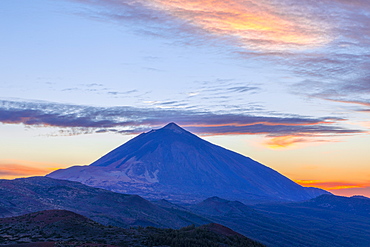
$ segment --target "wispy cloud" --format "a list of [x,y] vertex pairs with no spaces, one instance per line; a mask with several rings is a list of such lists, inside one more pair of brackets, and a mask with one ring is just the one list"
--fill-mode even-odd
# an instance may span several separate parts
[[19,164],[17,163],[2,163],[4,162],[0,163],[0,178],[11,179],[18,177],[38,176],[42,176],[47,174],[54,170],[50,168],[41,168],[36,166]]
[[[260,102],[254,102],[247,99],[249,95],[260,93],[262,91],[261,84],[247,81],[243,81],[227,78],[220,78],[213,80],[195,81],[186,96],[181,103],[185,103],[190,107],[194,107],[191,109],[199,109],[199,105],[201,105],[202,109],[209,109],[214,111],[215,109],[230,112],[244,111],[244,113],[248,111],[261,111],[263,107],[262,107]],[[180,99],[182,95],[177,98]]]
[[[186,1],[172,0],[134,0],[130,1],[108,0],[75,0],[73,1],[97,7],[101,7],[91,13],[105,18],[119,21],[124,25],[130,22],[141,23],[145,33],[160,35],[165,31],[174,38],[177,36],[183,39],[187,33],[200,39],[205,37],[209,40],[220,38],[228,41],[235,46],[248,50],[267,51],[284,51],[288,49],[298,50],[324,46],[340,40],[340,46],[353,45],[353,40],[362,40],[366,41],[368,17],[362,10],[369,10],[367,1],[346,1],[342,0],[332,1],[313,1],[305,0],[301,1],[289,0],[264,0],[260,1],[254,0],[243,1],[239,0],[224,1],[220,0],[190,0]],[[352,28],[355,23],[356,28]]]
[[154,0],[147,5],[152,8],[164,11],[177,18],[183,20],[192,25],[208,33],[234,40],[241,46],[251,49],[280,49],[290,47],[308,46],[310,47],[320,45],[329,41],[324,34],[326,30],[325,25],[314,18],[309,18],[297,9],[288,4],[277,4],[273,1],[257,1],[253,0],[247,1],[198,0],[186,1],[182,1],[172,0],[168,1],[160,0]]
[[361,108],[355,110],[362,112],[370,112],[370,99],[369,101],[365,101],[353,100],[352,101],[348,100],[332,99],[328,99],[328,100],[341,103],[355,105],[360,105],[365,107],[366,108]]
[[228,51],[247,58],[258,58],[289,66],[289,70],[295,74],[300,80],[293,92],[325,99],[334,99],[351,100],[361,98],[368,101],[370,79],[370,55],[368,47],[370,46],[370,9],[368,1],[364,0],[347,1],[343,0],[328,0],[318,1],[304,0],[300,1],[292,0],[250,0],[246,1],[236,0],[227,1],[219,0],[190,0],[186,1],[172,0],[134,0],[130,1],[108,0],[73,0],[77,2],[95,7],[91,14],[105,19],[117,21],[123,25],[135,26],[140,33],[162,36],[188,44],[221,45]]
[[126,134],[139,133],[154,128],[160,127],[170,122],[176,122],[190,130],[202,135],[211,135],[258,134],[270,137],[293,136],[314,137],[336,135],[350,135],[363,132],[359,129],[351,129],[340,127],[339,123],[345,119],[331,117],[321,118],[313,118],[297,116],[285,116],[275,117],[238,114],[218,114],[210,112],[206,112],[176,109],[170,109],[123,107],[97,107],[51,103],[6,101],[4,100],[0,102],[0,122],[4,124],[23,124],[28,126],[41,127],[56,127],[60,128],[62,133],[75,134],[113,132]]
[[370,8],[368,2],[360,0],[356,1],[349,1],[338,0],[334,1],[319,1],[328,6],[326,14],[332,19],[334,40],[323,49],[308,53],[295,53],[290,63],[297,76],[303,78],[301,82],[297,84],[298,88],[294,92],[300,92],[305,95],[326,100],[359,101],[369,102],[370,84],[370,53],[368,49],[370,42],[370,32],[368,28],[370,24]]
[[323,188],[321,189],[336,191],[334,190],[353,189],[366,188],[370,187],[370,182],[358,182],[358,183],[342,181],[330,181],[310,180],[293,180],[297,183],[303,186],[308,187],[314,187]]
[[124,97],[133,96],[133,95],[137,96],[139,93],[139,91],[135,89],[120,91],[110,88],[105,87],[103,84],[93,83],[89,83],[91,84],[79,84],[75,87],[72,87],[60,89],[63,92],[72,92],[85,93],[106,94],[110,96],[117,97],[121,96]]
[[126,91],[111,91],[107,92],[108,94],[113,95],[128,95],[133,93],[137,93],[139,91],[137,90],[130,90]]
[[106,17],[123,22],[133,21],[140,22],[146,27],[145,32],[160,35],[165,31],[169,31],[182,34],[181,38],[188,34],[225,40],[239,47],[255,50],[277,50],[309,48],[321,46],[330,42],[329,23],[321,16],[317,17],[317,9],[307,4],[292,4],[292,1],[282,1],[268,0],[262,1],[252,0],[246,1],[234,0],[230,1],[214,0],[193,0],[189,1],[167,0],[156,0],[150,1],[144,0],[122,1],[115,0],[103,1],[74,0],[78,2],[104,7]]
[[297,135],[288,135],[272,137],[263,143],[266,146],[270,148],[276,149],[289,147],[298,143],[302,143],[323,142],[333,142],[333,140],[329,139],[319,139],[318,136],[314,136],[307,134],[301,134]]

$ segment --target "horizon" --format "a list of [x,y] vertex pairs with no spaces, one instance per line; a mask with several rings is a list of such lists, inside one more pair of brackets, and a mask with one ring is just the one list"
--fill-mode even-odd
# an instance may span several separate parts
[[143,0],[125,1],[35,0],[5,0],[0,3],[1,9],[2,56],[0,82],[0,134],[2,138],[0,166],[0,179],[45,175],[54,170],[79,165],[88,165],[115,148],[139,134],[172,122],[210,142],[253,159],[277,171],[302,186],[322,188],[336,195],[350,196],[359,195],[370,197],[370,170],[369,166],[370,126],[370,75],[368,71],[370,60],[368,52],[370,34],[366,28],[370,22],[370,7],[365,0],[346,2],[341,0],[314,2],[310,1],[274,0],[244,2],[236,0],[230,2],[197,0],[180,2],[157,0],[150,2]]
[[[177,129],[185,130],[186,131],[193,135],[195,134],[191,132],[178,125],[178,124],[174,122],[170,122],[159,128],[153,129],[143,132],[142,133],[142,134],[147,133],[149,133],[153,131],[164,129],[170,129],[172,130],[176,128]],[[297,181],[291,180],[293,181],[298,184],[299,184],[304,187],[316,188],[320,188],[319,187],[309,186],[304,186],[304,184],[305,183],[301,184]],[[16,177],[12,179],[22,178],[26,178],[33,177],[35,176],[31,176],[27,177]],[[365,196],[363,195],[358,195],[354,194],[347,197],[358,196]],[[92,164],[88,164],[86,165],[73,165],[76,166],[89,166]],[[141,134],[139,134],[129,140],[131,140],[134,139],[140,135]],[[50,174],[55,171],[59,170],[60,169],[56,169],[52,171],[51,170]],[[49,175],[49,173],[44,175],[41,175],[41,177],[43,177]],[[114,150],[119,147],[119,146],[109,151],[110,152]],[[107,153],[100,157],[101,158],[108,154]],[[278,172],[284,176],[284,174],[283,174],[278,171],[276,172]],[[252,157],[248,157],[250,158],[254,159]],[[327,190],[325,191],[329,191],[329,192],[331,191]],[[341,196],[345,196],[347,195],[343,195]],[[264,165],[266,164],[261,164]],[[48,177],[51,178],[53,177]]]

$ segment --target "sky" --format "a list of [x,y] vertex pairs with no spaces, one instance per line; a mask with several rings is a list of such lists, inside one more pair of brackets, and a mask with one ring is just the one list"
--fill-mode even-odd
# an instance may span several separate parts
[[249,157],[274,169],[303,186],[319,187],[338,195],[364,195],[370,197],[370,25],[370,6],[367,0],[229,0],[31,0],[1,0],[0,5],[0,178],[9,179],[47,174],[56,169],[79,165],[88,165],[108,152],[139,134],[173,122],[211,142]]

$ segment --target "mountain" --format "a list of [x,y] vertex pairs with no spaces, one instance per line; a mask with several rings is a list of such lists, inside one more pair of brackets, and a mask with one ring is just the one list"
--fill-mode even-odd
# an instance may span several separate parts
[[136,195],[127,195],[87,186],[77,182],[61,180],[43,177],[33,177],[11,180],[0,180],[0,217],[4,217],[17,216],[38,211],[56,209],[62,209],[72,211],[105,225],[113,225],[122,227],[139,226],[148,226],[178,228],[192,224],[199,225],[210,223],[211,222],[188,212],[188,218],[186,219],[156,205]]
[[368,247],[370,242],[370,198],[347,197],[343,197],[331,195],[323,195],[313,199],[301,202],[278,203],[250,205],[246,205],[237,201],[230,201],[216,197],[209,198],[199,203],[186,206],[191,212],[202,216],[214,222],[221,224],[234,230],[250,238],[254,239],[271,247],[325,247],[329,246],[334,247]]
[[[301,232],[288,224],[283,223],[266,213],[257,209],[252,208],[250,205],[246,205],[238,201],[231,201],[216,197],[211,197],[199,203],[186,206],[190,211],[196,214],[203,216],[216,223],[221,224],[234,230],[250,238],[254,239],[271,247],[281,247],[316,246],[312,240],[312,239],[301,237]],[[296,220],[300,220],[298,217]]]
[[134,247],[153,246],[188,246],[201,247],[205,246],[254,247],[263,247],[264,245],[243,236],[222,225],[213,223],[198,227],[190,226],[178,230],[170,229],[161,229],[152,227],[142,228],[134,228],[126,229],[110,226],[106,226],[93,221],[81,215],[65,210],[46,210],[20,216],[0,219],[0,245],[5,246],[11,245],[19,247],[63,246],[90,246],[101,247],[130,246]]
[[[323,195],[307,201],[281,204],[277,204],[253,205],[254,209],[271,217],[282,224],[287,225],[295,229],[297,236],[315,244],[309,246],[337,246],[368,247],[370,242],[370,199],[366,198],[346,197],[331,195]],[[285,244],[280,246],[286,246]]]
[[196,202],[212,196],[217,196],[232,200],[239,200],[247,202],[256,201],[295,201],[309,199],[328,192],[319,189],[302,187],[279,173],[249,158],[206,141],[183,129],[174,123],[170,123],[163,128],[143,133],[105,155],[88,166],[76,166],[51,172],[47,177],[76,181],[90,186],[102,188],[122,193],[137,194],[146,198],[155,199],[166,199],[176,202]]
[[360,215],[370,217],[370,198],[362,196],[355,196],[349,197],[329,195],[323,195],[305,202],[299,203],[303,206],[319,209],[327,209],[331,211],[336,211],[353,215]]

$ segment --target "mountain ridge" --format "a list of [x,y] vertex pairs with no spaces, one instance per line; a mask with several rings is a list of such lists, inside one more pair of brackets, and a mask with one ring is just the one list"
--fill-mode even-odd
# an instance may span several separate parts
[[0,217],[10,217],[43,210],[56,209],[62,209],[72,211],[105,225],[113,225],[121,227],[140,226],[168,227],[175,228],[183,227],[192,224],[199,225],[208,223],[210,222],[193,215],[189,216],[189,220],[182,218],[168,211],[157,206],[137,195],[132,195],[124,194],[87,186],[78,182],[54,179],[45,177],[30,177],[11,180],[0,179]]

